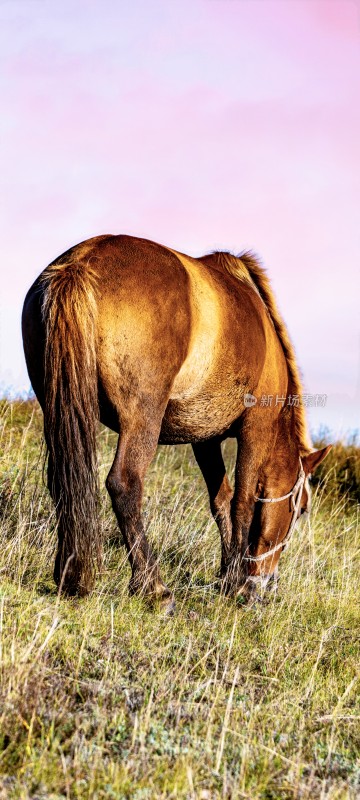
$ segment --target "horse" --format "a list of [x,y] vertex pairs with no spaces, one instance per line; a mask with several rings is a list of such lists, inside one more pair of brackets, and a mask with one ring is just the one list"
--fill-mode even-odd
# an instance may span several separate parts
[[[221,542],[220,582],[223,593],[249,601],[277,575],[279,559],[299,516],[310,508],[309,476],[329,452],[330,446],[314,451],[308,435],[300,376],[295,354],[266,273],[253,252],[243,252],[238,256],[222,251],[195,258],[149,240],[125,235],[101,235],[77,244],[52,262],[37,278],[25,297],[22,318],[23,345],[30,381],[43,411],[47,461],[47,484],[56,509],[58,542],[54,571],[55,584],[67,595],[84,595],[92,590],[101,559],[102,546],[97,517],[99,497],[96,448],[98,420],[118,434],[117,448],[106,484],[131,564],[130,593],[139,593],[168,612],[174,609],[174,596],[161,577],[158,561],[147,540],[141,514],[144,477],[158,444],[190,443],[208,489],[211,511],[219,529]],[[223,461],[221,443],[230,436],[237,441],[234,489],[230,484]]]

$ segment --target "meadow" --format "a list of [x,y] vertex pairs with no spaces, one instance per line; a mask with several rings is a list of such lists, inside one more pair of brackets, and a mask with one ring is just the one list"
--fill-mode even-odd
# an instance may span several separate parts
[[[144,513],[150,539],[159,555],[165,580],[176,591],[176,615],[165,618],[149,609],[141,599],[128,596],[129,567],[105,488],[101,496],[100,522],[104,540],[104,566],[93,594],[84,600],[59,598],[52,577],[56,538],[54,512],[42,477],[42,415],[36,402],[3,402],[0,411],[0,800],[83,800],[111,798],[118,800],[200,800],[318,798],[329,800],[360,797],[359,618],[359,524],[360,448],[337,444],[314,481],[312,515],[297,530],[281,560],[279,589],[262,604],[247,609],[220,595],[216,576],[220,559],[219,535],[210,515],[206,490],[189,447],[160,447],[146,479]],[[114,452],[116,436],[104,428],[99,430],[99,464],[102,486]],[[234,443],[228,442],[224,449],[230,472],[234,456]]]

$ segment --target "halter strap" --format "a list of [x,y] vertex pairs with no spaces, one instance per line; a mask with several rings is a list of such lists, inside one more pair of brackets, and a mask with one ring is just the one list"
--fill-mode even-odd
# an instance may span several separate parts
[[303,488],[305,482],[306,476],[302,465],[301,458],[299,458],[300,467],[296,482],[290,492],[282,496],[275,498],[262,498],[258,496],[254,498],[256,502],[271,503],[280,502],[290,497],[291,497],[293,512],[290,524],[289,529],[283,540],[277,544],[270,550],[258,556],[244,556],[244,561],[253,562],[262,562],[280,549],[285,549],[293,532],[298,516],[301,500]]

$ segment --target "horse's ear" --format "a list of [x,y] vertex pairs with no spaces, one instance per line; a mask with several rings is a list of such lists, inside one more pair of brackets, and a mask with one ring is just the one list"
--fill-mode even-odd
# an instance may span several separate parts
[[314,471],[329,453],[333,445],[329,445],[319,450],[316,450],[301,458],[302,462],[305,473],[308,475]]

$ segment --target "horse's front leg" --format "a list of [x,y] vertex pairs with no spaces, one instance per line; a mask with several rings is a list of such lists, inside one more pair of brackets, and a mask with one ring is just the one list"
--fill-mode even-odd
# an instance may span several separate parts
[[253,520],[255,507],[255,496],[258,482],[259,470],[259,447],[253,448],[252,437],[238,437],[238,446],[235,473],[235,483],[234,494],[231,505],[231,513],[232,531],[229,555],[225,574],[223,578],[223,589],[226,594],[233,595],[243,595],[247,600],[254,590],[254,585],[248,580],[249,576],[248,562],[246,561],[249,545],[249,535]]
[[225,575],[227,566],[230,556],[230,552],[232,536],[231,507],[231,501],[233,494],[226,471],[221,451],[220,439],[212,439],[205,442],[198,443],[193,445],[194,455],[202,473],[209,493],[210,505],[212,513],[219,529],[221,540],[221,567],[220,571],[221,577]]

